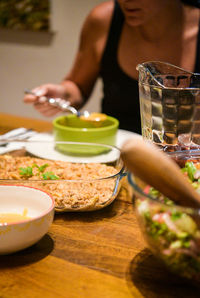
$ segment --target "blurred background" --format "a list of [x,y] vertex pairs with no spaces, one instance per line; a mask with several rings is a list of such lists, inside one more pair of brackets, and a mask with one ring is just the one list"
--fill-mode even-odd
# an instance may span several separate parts
[[[47,119],[34,110],[32,106],[23,103],[24,90],[33,88],[44,83],[59,83],[67,73],[71,66],[77,49],[80,31],[83,22],[86,16],[93,7],[104,0],[50,0],[50,25],[47,31],[39,31],[20,29],[6,28],[0,27],[0,69],[0,112],[47,120]],[[98,81],[90,100],[84,108],[90,111],[99,111],[100,107],[101,91],[101,81]],[[0,11],[6,1],[0,0]],[[12,4],[9,8],[12,9]]]

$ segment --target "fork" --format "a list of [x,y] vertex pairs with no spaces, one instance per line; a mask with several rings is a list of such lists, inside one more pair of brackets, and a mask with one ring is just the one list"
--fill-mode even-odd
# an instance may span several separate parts
[[0,135],[0,147],[4,147],[8,145],[8,141],[19,140],[24,140],[29,138],[35,134],[36,132],[31,129],[27,129],[22,127],[23,128],[20,128],[14,129],[2,135]]

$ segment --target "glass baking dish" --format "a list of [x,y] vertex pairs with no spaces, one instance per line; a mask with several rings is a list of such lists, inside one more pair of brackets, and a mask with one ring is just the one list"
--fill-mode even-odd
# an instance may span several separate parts
[[37,188],[47,192],[55,199],[55,209],[57,212],[76,211],[91,211],[100,209],[112,203],[117,196],[120,190],[122,177],[126,175],[120,155],[120,150],[116,147],[108,145],[93,143],[44,141],[30,140],[25,141],[17,140],[12,141],[0,142],[0,184],[24,185]]

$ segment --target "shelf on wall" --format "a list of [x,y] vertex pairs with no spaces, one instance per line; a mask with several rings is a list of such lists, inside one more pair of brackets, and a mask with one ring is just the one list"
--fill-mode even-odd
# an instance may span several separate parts
[[0,28],[0,43],[2,42],[7,43],[11,43],[36,45],[40,46],[42,45],[47,46],[51,44],[56,33],[55,31],[36,31],[16,30]]

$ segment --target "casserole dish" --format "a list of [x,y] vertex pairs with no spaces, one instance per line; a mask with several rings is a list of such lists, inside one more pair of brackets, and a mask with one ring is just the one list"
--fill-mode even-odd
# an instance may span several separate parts
[[[8,185],[10,184],[34,187],[42,190],[50,194],[55,199],[55,209],[57,212],[72,211],[91,211],[103,208],[113,202],[119,192],[121,185],[121,178],[125,175],[122,161],[120,157],[120,150],[115,146],[93,143],[44,141],[30,140],[24,141],[15,140],[8,142],[6,146],[10,150],[6,150],[5,145],[2,148],[0,143],[0,152],[2,151],[0,158],[0,184]],[[91,154],[86,154],[88,150]]]

